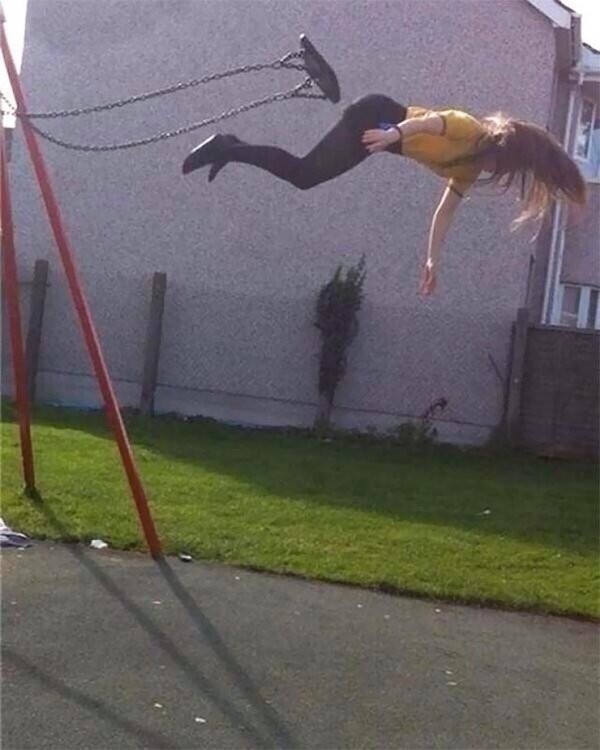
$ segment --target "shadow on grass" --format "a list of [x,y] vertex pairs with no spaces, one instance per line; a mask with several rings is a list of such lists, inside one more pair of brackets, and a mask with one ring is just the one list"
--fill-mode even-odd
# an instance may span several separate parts
[[[581,554],[597,553],[598,504],[597,500],[598,466],[590,462],[549,462],[524,454],[487,455],[479,451],[466,451],[450,446],[436,446],[421,450],[409,449],[397,445],[338,440],[326,444],[311,437],[229,427],[207,420],[189,422],[169,417],[149,418],[127,416],[127,425],[133,444],[174,462],[200,467],[217,475],[228,476],[251,487],[259,494],[328,506],[349,508],[399,520],[450,527],[564,549]],[[35,422],[57,428],[68,428],[112,440],[102,413],[44,407],[36,409]]]
[[[274,709],[261,696],[251,677],[234,657],[214,626],[185,587],[166,559],[156,560],[157,571],[165,581],[200,635],[199,644],[211,649],[220,662],[224,672],[233,679],[244,700],[252,706],[255,723],[247,716],[246,707],[238,708],[231,697],[211,682],[185,655],[170,636],[166,634],[142,608],[130,599],[99,564],[87,554],[82,547],[75,545],[64,545],[76,560],[115,601],[130,614],[135,623],[148,635],[156,647],[172,660],[194,688],[215,705],[231,723],[232,727],[242,730],[251,746],[259,749],[276,747],[294,750],[296,745],[289,731]],[[70,697],[85,707],[97,711],[98,715],[127,730],[135,728],[133,724],[119,716],[111,709],[63,685],[55,679],[39,673],[36,678],[63,694],[70,693]],[[63,538],[69,534],[60,520],[44,502],[40,494],[36,492],[35,506],[59,535]],[[31,670],[23,658],[13,654],[14,660],[26,671]]]

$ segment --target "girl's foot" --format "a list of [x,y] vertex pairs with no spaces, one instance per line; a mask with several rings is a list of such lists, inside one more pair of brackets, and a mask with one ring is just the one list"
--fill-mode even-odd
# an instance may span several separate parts
[[187,174],[199,168],[212,164],[211,174],[208,178],[212,181],[218,172],[227,162],[227,153],[232,146],[241,141],[232,135],[226,135],[216,134],[211,136],[200,144],[190,152],[183,162],[182,169],[183,174]]
[[[213,163],[210,169],[208,179],[209,182],[212,182],[223,167],[229,162],[229,158],[225,156],[224,157]],[[226,135],[222,138],[227,140],[227,146],[230,148],[236,144],[240,144],[243,142],[240,139],[233,135]]]

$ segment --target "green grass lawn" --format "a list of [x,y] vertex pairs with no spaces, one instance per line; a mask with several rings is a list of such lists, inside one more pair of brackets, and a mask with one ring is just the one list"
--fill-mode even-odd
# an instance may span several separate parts
[[[432,597],[599,617],[598,531],[598,466],[589,463],[548,461],[525,455],[499,455],[444,447],[422,450],[348,439],[325,442],[306,436],[237,429],[206,421],[188,422],[167,418],[130,417],[127,425],[165,552],[189,552],[197,558]],[[4,405],[2,427],[2,518],[14,528],[38,538],[87,541],[98,536],[117,549],[145,549],[141,532],[117,452],[101,414],[45,407],[35,410],[33,435],[40,503],[23,496],[18,433],[11,406]]]

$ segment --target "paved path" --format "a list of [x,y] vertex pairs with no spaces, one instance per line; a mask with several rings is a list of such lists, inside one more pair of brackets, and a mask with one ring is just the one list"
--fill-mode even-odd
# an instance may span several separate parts
[[170,560],[160,565],[141,555],[38,543],[24,552],[3,552],[2,623],[3,627],[2,750],[29,748],[40,750],[155,748],[391,748],[483,748],[596,750],[600,744],[597,709],[598,627],[584,622],[446,605],[208,565]]

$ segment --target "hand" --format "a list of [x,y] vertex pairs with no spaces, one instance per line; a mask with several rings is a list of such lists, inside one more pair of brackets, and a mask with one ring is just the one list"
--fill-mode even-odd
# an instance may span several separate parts
[[420,293],[426,296],[431,295],[435,290],[437,283],[437,275],[436,268],[432,261],[428,259],[425,265],[420,288]]
[[362,142],[369,153],[373,153],[385,150],[389,146],[396,142],[400,139],[400,135],[397,130],[393,129],[386,130],[376,129],[373,129],[364,131],[362,138]]

